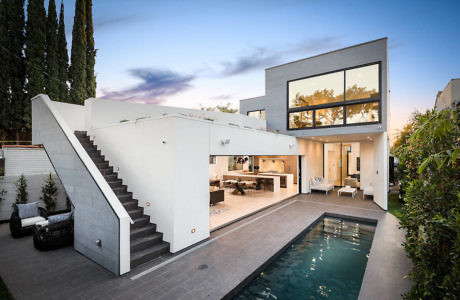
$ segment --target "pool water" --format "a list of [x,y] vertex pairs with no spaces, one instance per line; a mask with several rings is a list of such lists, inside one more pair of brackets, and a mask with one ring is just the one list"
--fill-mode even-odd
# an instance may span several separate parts
[[375,229],[375,225],[360,222],[329,217],[324,217],[313,229],[299,238],[272,263],[241,291],[233,299],[357,299],[361,286]]

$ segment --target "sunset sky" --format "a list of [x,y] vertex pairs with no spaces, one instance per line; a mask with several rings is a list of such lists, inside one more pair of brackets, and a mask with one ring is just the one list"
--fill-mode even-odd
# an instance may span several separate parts
[[[400,128],[415,109],[422,111],[433,107],[437,91],[444,89],[450,79],[460,77],[460,40],[459,36],[460,20],[460,1],[256,1],[149,1],[93,0],[93,18],[95,26],[95,42],[98,49],[96,62],[97,84],[97,95],[125,101],[133,101],[194,108],[231,102],[237,108],[239,99],[264,95],[264,68],[379,38],[388,37],[391,99],[391,133]],[[65,0],[67,35],[70,44],[74,10],[74,0]]]

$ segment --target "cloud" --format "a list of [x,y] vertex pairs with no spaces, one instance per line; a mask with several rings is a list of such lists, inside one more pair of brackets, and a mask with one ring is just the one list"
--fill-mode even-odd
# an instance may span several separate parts
[[245,73],[255,69],[259,69],[275,63],[280,59],[277,53],[271,52],[264,48],[256,48],[255,51],[247,55],[241,56],[233,62],[222,62],[224,69],[222,72],[222,75],[227,76],[231,76]]
[[138,22],[143,21],[145,18],[138,14],[129,14],[131,15],[120,16],[102,17],[95,20],[94,25],[95,30],[99,30],[108,27],[116,25],[131,24]]
[[[299,43],[283,48],[275,47],[269,48],[259,47],[247,54],[239,57],[234,61],[226,61],[221,63],[223,70],[220,75],[227,76],[232,76],[246,73],[256,69],[263,69],[278,64],[283,57],[295,54],[300,54],[305,55],[332,49],[339,46],[341,44],[338,38],[330,36],[307,39]],[[278,49],[276,50],[269,50],[271,49]]]
[[235,95],[233,94],[223,94],[215,96],[209,98],[209,100],[218,101],[230,100],[230,99],[234,98]]
[[166,102],[165,97],[177,94],[183,92],[191,87],[191,82],[195,79],[196,75],[183,75],[166,70],[151,69],[145,68],[128,69],[128,73],[133,77],[140,79],[141,83],[131,88],[120,91],[107,92],[102,98],[109,99],[132,102],[139,102],[153,104],[158,104]]

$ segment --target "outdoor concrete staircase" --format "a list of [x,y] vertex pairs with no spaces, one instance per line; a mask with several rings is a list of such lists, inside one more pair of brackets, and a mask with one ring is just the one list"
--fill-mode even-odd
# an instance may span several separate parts
[[138,206],[138,200],[132,198],[132,192],[128,192],[127,186],[122,184],[122,179],[118,178],[118,174],[113,169],[113,168],[97,148],[85,131],[75,131],[75,135],[89,155],[128,213],[133,221],[130,228],[131,268],[153,259],[164,253],[169,252],[169,243],[163,241],[163,234],[156,231],[156,225],[150,222],[150,217],[143,214],[143,208]]

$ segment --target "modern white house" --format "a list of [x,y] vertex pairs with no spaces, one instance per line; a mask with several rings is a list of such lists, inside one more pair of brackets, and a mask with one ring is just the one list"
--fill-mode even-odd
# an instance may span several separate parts
[[45,95],[37,95],[32,102],[33,144],[43,145],[74,207],[74,249],[116,274],[125,274],[137,265],[168,251],[176,253],[209,238],[211,231],[300,193],[337,193],[342,189],[344,203],[362,190],[372,191],[366,201],[373,201],[383,209],[387,210],[388,166],[388,114],[389,110],[387,44],[386,38],[266,69],[266,96],[240,101],[240,114],[235,114],[87,98],[83,106],[54,102]]

